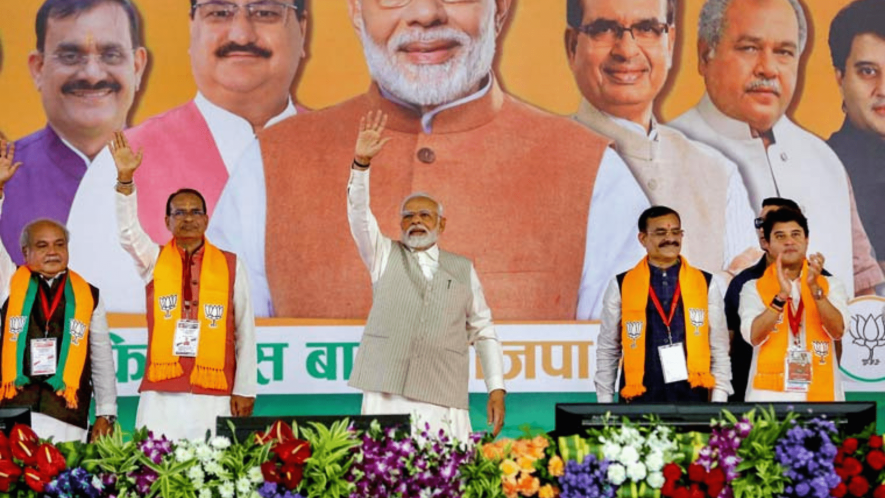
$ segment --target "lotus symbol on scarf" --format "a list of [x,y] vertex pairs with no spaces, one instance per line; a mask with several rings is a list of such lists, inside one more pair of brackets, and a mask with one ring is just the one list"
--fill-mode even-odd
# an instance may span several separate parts
[[78,320],[74,319],[71,319],[70,324],[70,328],[71,342],[74,346],[78,346],[81,340],[85,335],[86,329],[86,325]]
[[873,357],[875,348],[885,345],[885,318],[881,313],[876,315],[873,314],[861,315],[856,314],[852,316],[848,331],[852,339],[852,343],[867,348],[869,352],[868,358],[862,360],[862,364],[871,366],[880,364],[880,360]]
[[829,354],[829,341],[813,341],[813,348],[814,354],[820,358],[819,365],[824,365],[826,358]]
[[13,342],[16,342],[19,334],[23,332],[28,317],[22,316],[13,316],[9,318],[10,322],[10,332],[11,336],[10,340]]
[[214,329],[217,325],[217,321],[222,318],[224,306],[222,305],[208,304],[204,304],[204,312],[207,319],[211,320],[210,327]]
[[641,336],[643,323],[640,321],[632,321],[626,323],[627,333],[628,338],[632,339],[631,348],[637,348],[636,340]]
[[694,332],[695,337],[700,335],[699,327],[704,324],[705,314],[705,310],[696,308],[689,308],[689,314],[691,323],[695,327]]
[[177,295],[167,295],[158,297],[160,308],[165,314],[165,319],[172,319],[171,311],[175,309],[177,305],[178,297]]

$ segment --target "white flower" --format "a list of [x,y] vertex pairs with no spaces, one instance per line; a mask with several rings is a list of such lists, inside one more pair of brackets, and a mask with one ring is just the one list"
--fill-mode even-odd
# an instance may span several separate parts
[[219,493],[222,498],[234,498],[235,488],[234,483],[230,481],[224,481],[218,488]]
[[618,459],[617,460],[626,466],[636,463],[639,459],[639,455],[637,451],[634,447],[630,446],[625,446],[622,450]]
[[193,482],[196,488],[201,488],[205,478],[205,474],[202,468],[198,465],[196,465],[187,470],[187,475]]
[[249,469],[247,475],[249,480],[253,483],[262,483],[264,479],[260,467],[256,466]]
[[608,479],[613,485],[618,486],[624,482],[626,478],[626,472],[624,467],[616,462],[608,467],[607,474]]
[[641,462],[637,462],[627,466],[626,472],[628,477],[631,481],[638,482],[642,481],[647,475],[647,470],[645,465]]
[[238,493],[242,496],[248,495],[250,491],[251,491],[253,487],[251,482],[247,478],[243,477],[238,479],[236,483],[236,488]]
[[646,481],[651,488],[655,489],[659,489],[663,486],[665,482],[665,478],[661,472],[651,472],[648,476]]
[[212,461],[205,464],[205,473],[212,475],[219,476],[223,473],[223,469],[221,465],[216,462]]
[[651,473],[652,472],[660,471],[664,467],[664,462],[663,455],[659,452],[656,451],[649,454],[646,459],[645,463]]
[[204,488],[200,490],[199,494],[199,498],[212,498],[212,492],[210,488]]
[[213,451],[209,446],[205,444],[200,444],[202,445],[197,446],[195,450],[195,454],[198,459],[202,462],[206,462],[213,459]]
[[177,462],[184,462],[193,458],[194,458],[194,453],[192,449],[186,446],[180,446],[175,449],[174,455]]
[[606,442],[602,448],[603,457],[611,461],[618,461],[621,453],[621,446],[615,443],[611,442]]
[[214,448],[220,450],[226,449],[231,446],[231,441],[227,437],[223,436],[216,436],[210,441],[210,445]]

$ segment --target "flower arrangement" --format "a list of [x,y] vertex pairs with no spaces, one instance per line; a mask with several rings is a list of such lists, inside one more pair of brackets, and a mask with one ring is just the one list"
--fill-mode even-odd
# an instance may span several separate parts
[[836,435],[835,425],[830,421],[814,418],[806,424],[800,424],[793,420],[792,425],[787,431],[786,435],[777,442],[775,449],[777,460],[786,470],[786,476],[792,481],[786,486],[782,496],[789,498],[797,497],[826,498],[830,496],[830,491],[842,481],[834,469],[834,459],[837,454],[837,449],[831,438]]
[[831,492],[831,496],[838,498],[871,496],[875,498],[885,498],[885,484],[881,484],[885,478],[885,473],[882,472],[885,467],[885,452],[883,452],[883,437],[872,433],[874,428],[870,427],[862,433],[843,440],[834,459],[834,470],[840,479],[838,484]]
[[549,483],[545,483],[542,490],[540,475],[545,467],[544,463],[547,459],[546,451],[550,446],[550,441],[547,437],[539,435],[529,438],[514,440],[503,440],[483,445],[482,452],[486,457],[501,461],[499,465],[502,476],[502,482],[504,494],[507,498],[540,496],[538,495],[552,496],[553,486]]

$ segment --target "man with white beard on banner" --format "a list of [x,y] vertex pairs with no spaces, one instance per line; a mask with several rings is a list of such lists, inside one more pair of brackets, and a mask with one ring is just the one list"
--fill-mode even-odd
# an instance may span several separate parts
[[[473,344],[481,361],[489,395],[488,422],[496,436],[503,426],[505,409],[504,396],[503,351],[476,271],[470,260],[439,248],[437,240],[446,227],[443,206],[427,193],[412,193],[402,203],[400,222],[402,241],[393,241],[383,235],[370,208],[370,162],[392,138],[382,137],[387,119],[383,112],[369,112],[360,122],[348,188],[347,213],[351,232],[360,254],[371,275],[373,302],[348,385],[363,390],[362,415],[400,413],[413,414],[413,428],[419,432],[429,423],[433,434],[442,428],[461,441],[467,441],[471,432],[468,395],[469,367],[468,346]],[[371,168],[376,171],[387,165]]]
[[[292,117],[258,134],[260,140],[226,185],[208,234],[250,262],[250,280],[256,281],[255,308],[281,316],[332,318],[363,318],[371,306],[371,291],[343,227],[346,183],[329,165],[350,163],[357,130],[351,126],[369,111],[378,109],[388,115],[387,132],[394,140],[379,155],[388,167],[375,172],[376,212],[382,232],[395,231],[398,202],[413,191],[432,191],[450,205],[445,214],[455,228],[447,233],[447,248],[475,261],[490,305],[500,319],[535,320],[571,320],[584,308],[590,309],[600,300],[605,284],[619,268],[628,268],[642,253],[629,227],[649,202],[626,165],[608,146],[608,140],[569,120],[534,108],[505,93],[492,70],[499,36],[510,12],[511,0],[349,0],[350,17],[362,44],[373,82],[365,93],[328,109]],[[506,218],[509,223],[488,223]]]
[[885,281],[882,271],[873,257],[871,245],[860,219],[846,170],[832,149],[827,144],[792,121],[786,112],[792,102],[797,84],[800,60],[807,44],[808,24],[800,0],[707,0],[701,10],[698,28],[698,44],[699,70],[705,81],[706,93],[696,106],[669,123],[689,137],[715,148],[737,164],[749,194],[751,206],[761,206],[763,198],[782,197],[795,200],[823,235],[812,240],[812,250],[828,254],[830,270],[844,279],[849,296],[873,293],[875,286]]

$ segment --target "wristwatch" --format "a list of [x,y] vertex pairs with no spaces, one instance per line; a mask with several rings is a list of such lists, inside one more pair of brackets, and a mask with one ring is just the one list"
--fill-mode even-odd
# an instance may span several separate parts
[[825,297],[823,289],[819,286],[817,289],[812,292],[812,295],[815,300],[820,300]]

